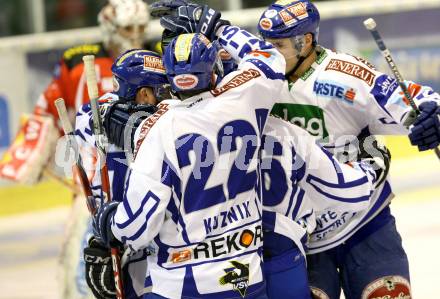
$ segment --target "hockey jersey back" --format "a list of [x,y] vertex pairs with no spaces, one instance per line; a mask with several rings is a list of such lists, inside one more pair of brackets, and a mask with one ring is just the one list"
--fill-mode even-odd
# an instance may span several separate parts
[[155,253],[148,258],[150,276],[154,293],[170,298],[188,297],[197,298],[208,295],[212,298],[239,298],[256,295],[265,291],[261,266],[262,232],[262,207],[258,174],[261,137],[270,110],[278,95],[283,82],[284,58],[274,49],[249,54],[237,71],[226,76],[215,89],[190,98],[172,107],[160,103],[158,112],[146,120],[140,129],[135,159],[130,168],[123,204],[119,206],[113,220],[112,231],[119,240],[135,248],[152,245]]

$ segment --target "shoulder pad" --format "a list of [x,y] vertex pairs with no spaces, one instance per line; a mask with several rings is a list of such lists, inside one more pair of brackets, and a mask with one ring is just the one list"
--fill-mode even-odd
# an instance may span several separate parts
[[68,49],[63,53],[63,59],[68,68],[71,69],[77,65],[83,63],[82,58],[85,55],[94,55],[95,58],[100,57],[109,57],[109,55],[104,48],[102,44],[85,44],[83,45],[75,46]]

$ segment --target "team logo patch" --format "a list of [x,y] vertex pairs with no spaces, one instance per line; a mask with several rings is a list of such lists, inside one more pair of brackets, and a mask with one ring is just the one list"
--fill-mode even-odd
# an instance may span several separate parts
[[306,6],[303,2],[300,2],[293,5],[287,7],[278,13],[286,26],[296,23],[296,22],[305,18],[308,17]]
[[362,294],[361,299],[411,299],[410,285],[408,281],[404,277],[398,276],[390,276],[386,277],[383,277],[376,280],[369,284],[364,290]]
[[380,104],[382,104],[388,101],[388,100],[399,86],[397,80],[387,75],[382,75],[377,78],[374,86],[370,93],[375,97],[376,101]]
[[233,88],[239,87],[240,86],[251,80],[260,76],[262,75],[256,70],[252,69],[248,69],[237,75],[228,82],[222,86],[220,87],[210,91],[213,96],[216,97]]
[[150,71],[166,74],[166,72],[162,62],[162,59],[158,57],[150,56],[144,56],[144,69]]
[[175,85],[177,87],[182,90],[188,90],[193,88],[196,86],[197,86],[199,80],[198,79],[195,75],[189,74],[182,74],[175,77],[174,76],[173,82]]
[[312,105],[288,104],[284,104],[278,103],[273,106],[271,113],[272,114],[292,123],[297,125],[305,129],[312,135],[321,139],[328,137],[328,132],[325,125],[324,111],[320,107]]
[[331,81],[315,81],[314,83],[313,92],[317,95],[325,97],[340,99],[352,105],[356,96],[356,89]]
[[171,259],[172,263],[178,263],[191,260],[191,251],[187,249],[185,250],[180,251],[173,253]]
[[312,298],[315,299],[330,299],[330,297],[322,290],[318,288],[314,287],[310,287],[312,294]]
[[276,16],[277,15],[277,11],[273,9],[269,9],[271,10],[267,10],[264,15],[267,18],[272,18]]
[[272,24],[273,25],[271,20],[267,18],[264,18],[260,20],[260,27],[265,30],[268,30],[272,28]]
[[221,285],[232,284],[233,286],[233,290],[238,292],[244,298],[246,294],[247,289],[249,285],[249,264],[243,264],[237,261],[230,261],[233,267],[228,268],[224,269],[226,274],[219,278],[219,282]]
[[337,59],[331,59],[327,66],[325,70],[332,70],[346,74],[359,79],[365,82],[370,86],[372,86],[376,76],[373,72],[366,68],[357,64]]
[[164,103],[160,103],[157,107],[158,107],[158,109],[154,114],[147,118],[142,127],[140,131],[139,138],[136,144],[136,146],[133,153],[134,158],[136,158],[137,154],[138,151],[144,140],[148,134],[148,133],[154,125],[169,109],[169,104]]

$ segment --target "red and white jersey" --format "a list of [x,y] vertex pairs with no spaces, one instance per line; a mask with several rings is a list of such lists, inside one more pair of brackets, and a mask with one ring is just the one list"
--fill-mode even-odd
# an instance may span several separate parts
[[57,65],[51,82],[40,96],[32,114],[23,119],[22,125],[15,139],[0,162],[0,177],[20,182],[31,183],[38,181],[44,168],[47,164],[54,152],[57,135],[61,132],[55,102],[58,98],[64,98],[72,122],[76,111],[84,104],[89,102],[82,58],[85,55],[95,55],[95,67],[97,72],[98,86],[100,94],[113,89],[111,67],[113,60],[105,50],[101,44],[88,44],[70,48],[63,53],[63,57]]
[[34,114],[41,115],[52,115],[54,119],[58,119],[57,111],[54,103],[59,98],[64,98],[66,106],[69,111],[77,111],[83,104],[87,104],[89,100],[83,62],[81,58],[85,55],[94,55],[98,86],[100,95],[113,90],[113,84],[111,68],[113,60],[104,48],[102,44],[86,44],[67,49],[63,54],[62,58],[55,69],[53,77],[51,82],[45,90],[40,96],[34,110]]
[[[141,248],[151,244],[155,252],[148,257],[148,269],[152,284],[152,292],[168,298],[192,297],[229,298],[242,298],[266,291],[261,267],[262,233],[262,204],[260,194],[258,168],[260,164],[259,153],[263,131],[270,111],[279,94],[284,78],[285,60],[278,51],[269,46],[257,52],[248,52],[237,70],[224,78],[215,89],[184,100],[171,108],[167,103],[161,103],[157,112],[145,120],[139,131],[134,160],[130,167],[124,197],[112,220],[112,231],[116,238],[134,248]],[[232,42],[239,29],[230,25],[225,47]]]

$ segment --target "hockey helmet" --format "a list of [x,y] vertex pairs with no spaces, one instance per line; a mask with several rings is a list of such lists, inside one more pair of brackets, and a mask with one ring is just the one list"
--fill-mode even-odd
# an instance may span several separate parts
[[139,88],[144,87],[152,87],[156,97],[158,97],[168,83],[164,67],[160,55],[151,51],[138,49],[134,49],[125,52],[118,57],[113,64],[111,69],[114,76],[114,93],[118,95],[121,99],[130,100],[134,99]]
[[258,25],[258,30],[263,38],[279,39],[283,38],[287,38],[304,35],[310,32],[313,36],[313,44],[316,45],[318,40],[320,16],[318,10],[314,4],[307,0],[294,1],[290,0],[279,0],[267,8],[260,18]]
[[[141,47],[145,37],[145,29],[148,24],[150,16],[147,4],[141,0],[109,0],[109,4],[104,7],[98,15],[98,22],[102,31],[104,44],[107,46],[114,44],[120,47],[122,52],[131,49]],[[124,34],[118,29],[130,28],[132,30]]]
[[193,34],[183,34],[173,39],[166,48],[164,56],[164,63],[169,82],[173,91],[180,94],[193,93],[199,91],[204,91],[212,87],[212,74],[216,73],[222,76],[223,70],[219,54],[220,47],[217,41],[211,42],[202,34]]

